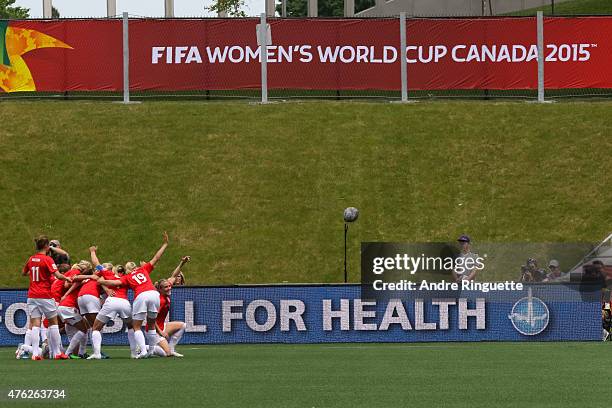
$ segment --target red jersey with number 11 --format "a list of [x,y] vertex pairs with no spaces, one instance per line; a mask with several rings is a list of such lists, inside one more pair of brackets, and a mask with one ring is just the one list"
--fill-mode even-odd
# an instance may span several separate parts
[[156,289],[151,281],[150,276],[150,272],[155,268],[151,264],[147,262],[141,267],[134,269],[131,273],[127,275],[123,275],[120,279],[123,285],[128,286],[135,292],[134,298],[138,297],[140,293],[151,290],[156,291]]
[[52,299],[51,290],[51,277],[58,269],[52,258],[44,254],[35,254],[29,258],[22,271],[29,273],[30,283],[28,294],[28,298]]

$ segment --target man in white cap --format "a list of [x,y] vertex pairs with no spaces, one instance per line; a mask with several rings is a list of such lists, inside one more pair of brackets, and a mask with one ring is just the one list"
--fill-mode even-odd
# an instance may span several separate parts
[[560,268],[559,262],[555,259],[551,259],[549,262],[548,267],[550,271],[546,276],[543,282],[553,282],[558,281],[562,274]]
[[[461,235],[457,240],[460,247],[460,253],[456,259],[463,258],[462,262],[458,262],[462,267],[456,267],[452,272],[454,280],[458,282],[465,280],[471,281],[475,279],[478,268],[474,267],[478,254],[473,253],[471,250],[471,238],[467,235]],[[471,269],[463,266],[469,258],[470,260],[467,265],[472,265]]]

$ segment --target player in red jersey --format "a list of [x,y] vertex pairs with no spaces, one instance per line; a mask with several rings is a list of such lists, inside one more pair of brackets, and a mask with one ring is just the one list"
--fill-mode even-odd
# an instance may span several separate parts
[[[87,359],[101,359],[102,330],[108,321],[113,319],[118,316],[122,319],[124,323],[128,328],[128,338],[132,357],[136,357],[136,347],[131,317],[132,309],[128,299],[128,286],[117,286],[112,290],[108,289],[109,296],[106,298],[100,311],[97,315],[93,324],[92,331],[92,342],[93,354]],[[89,248],[92,261],[102,278],[109,280],[115,280],[119,279],[126,274],[126,270],[124,266],[118,265],[108,270],[108,264],[100,264],[99,260],[96,253],[97,247],[93,246]]]
[[168,246],[168,234],[164,231],[163,238],[163,243],[160,248],[149,262],[142,264],[139,268],[126,268],[132,272],[123,276],[119,279],[109,280],[103,278],[98,281],[100,284],[111,287],[126,286],[134,290],[134,300],[132,310],[132,323],[134,331],[134,336],[137,346],[137,354],[136,358],[143,358],[147,357],[145,337],[141,330],[143,322],[146,320],[151,329],[147,333],[147,339],[152,350],[156,344],[157,335],[154,327],[160,304],[159,294],[151,281],[150,274]]
[[[81,314],[87,321],[90,333],[96,317],[100,310],[102,305],[101,297],[100,299],[102,287],[108,296],[112,292],[111,290],[98,284],[96,279],[88,279],[83,282],[79,289],[78,298],[78,308]],[[87,342],[87,335],[83,339],[81,355],[85,355],[85,350]],[[95,274],[98,276],[102,276],[100,271],[96,269]],[[109,270],[113,267],[111,263],[108,268]]]
[[[30,358],[32,351],[31,328],[30,324],[28,321],[26,332],[24,338],[24,343],[19,344],[15,353],[17,359],[21,359]],[[56,278],[52,274],[51,294],[56,303],[59,303],[59,299],[61,298],[61,292],[57,298],[57,287],[63,288],[64,281]],[[40,330],[40,338],[43,344],[41,355],[45,356],[45,349],[48,356],[48,347],[45,342],[46,336],[43,336],[43,326],[49,327],[48,320],[44,318]],[[58,266],[58,271],[63,274],[64,274],[71,269],[69,265],[63,264]],[[61,324],[57,324],[61,332],[62,327]]]
[[66,273],[66,276],[72,277],[73,282],[72,285],[64,285],[64,292],[59,302],[58,311],[59,317],[64,323],[68,333],[72,334],[69,345],[65,353],[75,358],[78,353],[78,349],[81,345],[83,340],[87,335],[88,326],[86,322],[82,317],[78,309],[78,300],[79,288],[83,281],[92,280],[92,273],[91,264],[87,261],[82,260]]
[[71,278],[67,277],[59,272],[56,265],[50,257],[45,254],[49,251],[49,239],[45,236],[41,236],[35,239],[36,249],[37,252],[29,258],[22,271],[23,276],[28,275],[30,280],[27,303],[28,311],[30,318],[32,345],[32,360],[42,360],[40,346],[39,348],[41,319],[43,315],[49,320],[48,337],[49,346],[55,359],[66,359],[69,357],[61,352],[61,337],[59,332],[57,314],[57,306],[51,294],[51,276],[53,275],[58,279],[69,282],[71,282]]
[[[161,356],[176,357],[182,357],[184,356],[175,351],[175,347],[181,339],[185,329],[185,323],[179,321],[165,322],[169,312],[171,301],[171,290],[177,281],[178,277],[182,275],[181,268],[190,260],[190,256],[186,256],[181,259],[179,264],[168,279],[163,279],[155,283],[155,287],[158,289],[160,296],[160,308],[156,319],[155,328],[157,335],[157,346],[162,350],[153,350],[154,354]],[[147,324],[147,332],[151,329]],[[151,350],[148,351],[151,355]]]

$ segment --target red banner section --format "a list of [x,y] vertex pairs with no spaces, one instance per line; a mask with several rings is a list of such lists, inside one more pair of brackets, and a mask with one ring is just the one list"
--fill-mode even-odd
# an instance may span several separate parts
[[[268,48],[268,88],[273,89],[362,90],[400,90],[399,20],[393,19],[271,19],[270,34],[272,44]],[[169,20],[135,19],[129,25],[131,90],[167,91],[252,89],[260,87],[260,51],[257,39],[258,19],[177,19]],[[486,19],[414,19],[407,22],[408,87],[414,90],[476,89],[537,89],[536,18],[490,18]],[[10,66],[0,64],[0,86],[5,91],[120,91],[122,87],[122,25],[120,20],[63,20],[57,21],[11,21],[4,36]],[[612,77],[607,74],[612,61],[612,17],[545,18],[545,88],[612,88]]]

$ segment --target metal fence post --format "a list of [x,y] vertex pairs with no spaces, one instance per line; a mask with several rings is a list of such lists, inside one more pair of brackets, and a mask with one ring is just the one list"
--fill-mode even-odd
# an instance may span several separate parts
[[52,10],[53,6],[52,4],[52,0],[43,0],[43,18],[52,18]]
[[130,103],[129,74],[129,31],[128,33],[129,26],[128,12],[123,12],[123,73],[123,103],[128,104]]
[[537,37],[538,59],[538,102],[543,104],[544,100],[544,36],[543,11],[537,11]]
[[260,47],[261,65],[261,103],[264,104],[268,102],[267,74],[267,31],[266,14],[261,12],[259,36]]
[[400,16],[400,52],[399,52],[401,71],[401,102],[407,102],[408,98],[407,89],[407,69],[406,50],[407,46],[406,31],[406,13],[401,11]]

